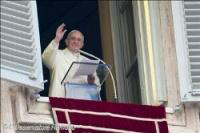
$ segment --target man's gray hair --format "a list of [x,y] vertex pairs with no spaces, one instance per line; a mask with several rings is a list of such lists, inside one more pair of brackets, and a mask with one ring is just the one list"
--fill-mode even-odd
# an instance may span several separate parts
[[84,37],[83,33],[78,30],[73,30],[69,32],[66,38],[68,42],[70,38],[73,33],[78,32],[81,34],[82,38],[82,42],[84,45]]

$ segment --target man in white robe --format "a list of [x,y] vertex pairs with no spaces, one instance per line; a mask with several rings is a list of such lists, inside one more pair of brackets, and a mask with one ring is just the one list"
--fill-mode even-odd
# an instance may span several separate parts
[[[66,47],[63,51],[58,49],[60,42],[64,35],[67,30],[64,29],[65,25],[66,24],[61,24],[57,29],[55,38],[53,39],[44,51],[42,55],[42,58],[44,63],[48,68],[50,72],[51,79],[50,81],[49,96],[58,97],[65,97],[65,92],[64,87],[65,86],[61,85],[61,82],[69,68],[73,61],[80,61],[84,59],[86,59],[87,58],[81,55],[80,56],[79,50],[83,47],[84,43],[84,38],[83,34],[79,31],[78,30],[74,30],[70,32],[65,40]],[[99,81],[97,77],[95,72],[95,74],[86,76],[81,76],[75,80],[78,83],[100,84],[99,83]],[[100,91],[100,87],[99,90],[97,91]]]

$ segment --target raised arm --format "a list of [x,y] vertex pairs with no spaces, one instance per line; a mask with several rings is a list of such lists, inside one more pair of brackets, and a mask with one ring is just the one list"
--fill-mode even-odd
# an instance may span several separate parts
[[65,33],[67,30],[64,29],[65,24],[64,23],[62,24],[58,27],[56,31],[56,35],[55,37],[50,43],[44,51],[42,55],[42,58],[44,63],[49,69],[53,69],[54,67],[55,62],[57,57],[57,53],[60,42],[60,41],[63,37]]

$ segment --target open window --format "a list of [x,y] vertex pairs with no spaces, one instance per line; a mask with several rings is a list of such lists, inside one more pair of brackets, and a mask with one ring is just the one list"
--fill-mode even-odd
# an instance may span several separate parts
[[[40,31],[41,49],[42,53],[44,50],[55,36],[55,33],[57,28],[60,24],[64,23],[66,24],[65,29],[66,27],[67,31],[64,37],[61,41],[59,48],[61,50],[65,48],[66,46],[65,47],[64,39],[68,33],[72,30],[76,29],[81,31],[85,37],[83,50],[93,54],[94,55],[102,59],[101,37],[100,34],[99,14],[98,7],[98,1],[46,1],[42,1],[38,0],[37,3],[38,11],[39,27]],[[47,97],[48,95],[48,91],[50,84],[50,74],[48,68],[45,66],[43,67],[44,79],[49,81],[45,85],[45,89],[41,92],[41,96]],[[101,90],[101,96],[104,101],[105,99],[105,85]],[[56,10],[51,10],[54,9]]]
[[112,31],[113,47],[114,60],[115,64],[116,76],[118,91],[118,97],[120,102],[137,103],[141,103],[140,83],[139,79],[138,66],[138,62],[137,49],[135,37],[135,32],[133,15],[132,2],[130,1],[113,1],[109,3],[110,5],[111,28]]

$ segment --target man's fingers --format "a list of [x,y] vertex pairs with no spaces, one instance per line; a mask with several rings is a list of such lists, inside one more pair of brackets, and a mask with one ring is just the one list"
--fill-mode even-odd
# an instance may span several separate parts
[[59,27],[61,28],[65,26],[65,24],[63,22]]
[[61,29],[63,29],[65,25],[64,22],[61,26]]
[[92,80],[96,78],[92,75],[88,75],[88,78]]
[[61,29],[61,28],[63,24],[62,22],[62,24],[56,29]]
[[95,77],[92,75],[88,75],[88,83],[90,84],[94,84],[95,80]]
[[63,29],[65,25],[63,22],[58,28],[58,30],[63,30]]

